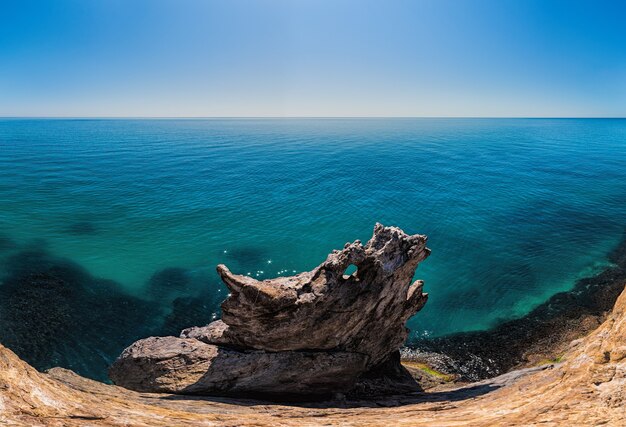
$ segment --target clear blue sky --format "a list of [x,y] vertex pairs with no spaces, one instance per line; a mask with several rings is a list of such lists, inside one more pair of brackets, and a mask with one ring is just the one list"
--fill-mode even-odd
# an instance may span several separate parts
[[0,5],[0,116],[626,116],[626,1],[492,0],[224,0],[220,1],[164,0],[1,0]]

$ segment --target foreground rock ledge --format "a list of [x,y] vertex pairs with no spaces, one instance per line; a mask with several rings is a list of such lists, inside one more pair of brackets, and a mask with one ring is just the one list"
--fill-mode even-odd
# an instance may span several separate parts
[[[231,294],[222,304],[222,319],[203,327],[191,328],[182,332],[180,337],[149,338],[136,342],[126,349],[110,369],[110,376],[115,384],[137,391],[189,394],[248,395],[283,397],[312,396],[359,390],[369,393],[379,393],[418,390],[418,385],[400,365],[397,351],[407,337],[406,321],[425,305],[427,298],[421,281],[412,282],[417,265],[430,254],[424,235],[408,235],[398,228],[376,224],[372,238],[364,247],[359,240],[346,244],[342,251],[333,251],[321,265],[311,271],[292,276],[260,281],[248,276],[234,274],[223,264],[216,268]],[[358,269],[350,275],[345,272],[352,264]]]
[[413,394],[372,401],[348,401],[286,406],[231,398],[188,397],[177,395],[139,393],[81,378],[70,371],[56,368],[46,374],[38,372],[17,357],[14,353],[0,345],[0,424],[19,426],[239,426],[316,426],[320,425],[379,426],[402,425],[417,427],[448,426],[527,426],[534,425],[557,426],[626,426],[626,291],[618,300],[613,311],[596,331],[572,344],[562,363],[539,370],[517,372],[457,389]]

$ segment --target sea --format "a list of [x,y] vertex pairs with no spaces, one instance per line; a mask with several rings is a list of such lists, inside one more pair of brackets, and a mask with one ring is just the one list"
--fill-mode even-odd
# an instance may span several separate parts
[[0,122],[0,341],[40,369],[61,365],[93,378],[106,379],[106,368],[127,345],[146,334],[176,334],[181,328],[217,319],[227,291],[214,270],[217,264],[224,263],[234,272],[262,279],[308,271],[324,261],[329,252],[357,239],[368,241],[376,222],[427,235],[432,255],[418,266],[415,277],[425,281],[428,304],[408,322],[411,340],[491,328],[498,323],[524,315],[554,294],[571,289],[578,279],[596,274],[608,264],[607,255],[623,237],[626,226],[626,119],[494,119],[358,118],[211,119],[4,119]]

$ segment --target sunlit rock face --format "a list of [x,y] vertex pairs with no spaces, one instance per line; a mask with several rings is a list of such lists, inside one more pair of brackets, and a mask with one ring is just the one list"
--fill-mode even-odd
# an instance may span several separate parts
[[[424,235],[408,235],[398,228],[376,224],[373,236],[365,246],[359,241],[346,244],[342,251],[333,251],[321,265],[311,271],[292,276],[259,281],[247,276],[233,274],[225,265],[216,268],[231,293],[222,304],[222,319],[204,327],[190,328],[183,331],[180,338],[148,339],[138,341],[126,349],[110,370],[110,376],[116,384],[140,391],[204,394],[299,395],[305,396],[350,391],[361,380],[358,388],[378,392],[417,389],[417,384],[403,371],[395,354],[407,337],[406,320],[422,308],[428,297],[422,291],[422,281],[412,281],[417,265],[430,254]],[[351,265],[357,269],[349,275]]]

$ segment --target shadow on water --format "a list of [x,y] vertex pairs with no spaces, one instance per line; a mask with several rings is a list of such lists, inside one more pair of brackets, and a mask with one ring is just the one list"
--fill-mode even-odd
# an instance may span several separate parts
[[56,257],[47,251],[44,244],[35,244],[6,257],[2,270],[4,274],[0,286],[0,342],[36,368],[42,370],[58,366],[70,369],[81,375],[97,380],[108,381],[107,369],[124,348],[139,339],[153,335],[178,334],[184,327],[208,323],[217,301],[205,291],[192,296],[174,297],[175,291],[184,296],[188,288],[176,286],[168,291],[174,280],[185,276],[181,269],[170,269],[165,273],[156,276],[166,280],[151,281],[148,293],[158,297],[150,300],[130,295],[124,291],[121,285],[113,281],[94,277],[79,265],[69,260]]

